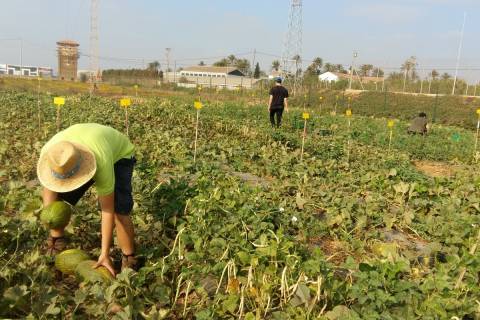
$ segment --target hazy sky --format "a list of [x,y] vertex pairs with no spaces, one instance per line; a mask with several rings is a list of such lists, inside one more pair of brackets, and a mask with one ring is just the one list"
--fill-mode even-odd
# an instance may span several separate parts
[[[214,60],[201,58],[253,52],[253,48],[268,54],[281,55],[283,42],[288,22],[289,0],[178,0],[174,1],[158,0],[100,0],[99,21],[100,55],[107,58],[100,61],[101,67],[141,67],[143,58],[147,62],[156,59],[165,61],[165,47],[172,47],[172,60],[182,60],[179,65],[197,64],[201,59],[210,64]],[[358,63],[369,63],[382,66],[398,67],[405,59],[412,55],[417,56],[420,70],[424,67],[453,68],[455,64],[464,12],[468,12],[461,65],[480,69],[478,31],[480,27],[480,0],[337,0],[333,1],[303,0],[303,58],[309,60],[318,55],[328,62],[350,65],[353,50],[359,51]],[[2,16],[0,20],[0,63],[19,63],[19,41],[3,39],[24,38],[23,61],[24,65],[42,65],[56,67],[55,41],[65,38],[73,39],[79,42],[82,53],[89,54],[89,0],[0,0]],[[260,61],[262,69],[269,69],[273,57],[259,53],[256,59]],[[81,69],[88,67],[88,57],[81,57],[80,62]],[[468,71],[463,75],[471,79],[478,71]],[[251,59],[252,54],[241,56]]]

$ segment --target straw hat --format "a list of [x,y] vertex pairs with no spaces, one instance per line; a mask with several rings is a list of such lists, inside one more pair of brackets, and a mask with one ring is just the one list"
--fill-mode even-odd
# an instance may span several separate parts
[[66,141],[62,141],[52,145],[46,150],[41,155],[37,165],[37,174],[41,184],[48,189],[52,191],[62,193],[72,191],[80,187],[92,179],[96,171],[96,162],[94,154],[87,148],[80,144]]

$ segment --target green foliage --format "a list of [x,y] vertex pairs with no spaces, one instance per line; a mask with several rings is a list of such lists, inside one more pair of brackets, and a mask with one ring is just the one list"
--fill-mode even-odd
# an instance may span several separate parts
[[[409,122],[395,121],[390,153],[386,120],[357,116],[375,108],[376,96],[362,96],[352,102],[354,115],[350,120],[343,116],[347,101],[340,98],[336,117],[329,114],[334,110],[335,94],[326,96],[321,110],[318,101],[293,100],[281,130],[270,129],[265,106],[246,106],[232,92],[230,101],[219,103],[214,98],[202,97],[205,106],[201,111],[197,163],[193,163],[193,141],[196,115],[192,105],[196,97],[186,93],[180,97],[139,99],[129,111],[130,136],[136,147],[137,164],[133,179],[135,207],[133,216],[139,253],[147,262],[139,271],[125,270],[109,283],[89,283],[80,285],[70,277],[56,279],[51,260],[40,253],[47,234],[39,222],[41,188],[35,180],[35,164],[42,146],[55,132],[55,113],[50,96],[40,96],[41,123],[39,127],[36,95],[9,93],[0,95],[0,135],[7,138],[0,142],[0,231],[0,316],[8,318],[64,318],[229,319],[241,317],[248,319],[438,319],[478,317],[480,260],[469,252],[475,243],[480,223],[480,180],[472,173],[477,168],[472,162],[474,132],[466,129],[436,125],[427,137],[411,137],[404,132]],[[113,99],[84,96],[69,96],[62,112],[64,126],[80,122],[98,122],[124,131],[124,112]],[[93,258],[98,256],[99,216],[95,195],[89,194],[79,204],[68,230],[72,248],[81,248]],[[444,161],[459,168],[453,177],[430,177],[412,165],[413,160]],[[304,127],[300,122],[304,101],[310,113],[303,162],[300,157]],[[439,108],[439,120],[447,116],[447,111]],[[467,271],[457,286],[462,267]],[[450,138],[458,132],[460,140]]]

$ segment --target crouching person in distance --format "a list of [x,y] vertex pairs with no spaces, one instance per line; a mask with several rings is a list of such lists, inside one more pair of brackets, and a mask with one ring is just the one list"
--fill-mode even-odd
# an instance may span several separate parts
[[412,122],[407,132],[410,134],[417,134],[426,135],[427,133],[427,126],[428,122],[427,119],[427,115],[423,112],[421,112]]
[[[127,267],[135,268],[137,263],[135,255],[133,223],[129,215],[133,207],[132,188],[132,175],[135,162],[134,154],[135,148],[126,136],[113,128],[93,123],[74,125],[56,134],[42,149],[37,166],[37,173],[39,180],[43,187],[43,203],[44,207],[57,200],[62,200],[74,206],[91,186],[95,183],[101,212],[101,253],[96,266],[104,266],[114,275],[115,273],[110,254],[114,225],[116,230],[119,245],[123,254],[122,261],[122,269]],[[54,255],[66,249],[66,242],[64,238],[64,229],[51,229],[47,242],[47,249],[49,254]]]

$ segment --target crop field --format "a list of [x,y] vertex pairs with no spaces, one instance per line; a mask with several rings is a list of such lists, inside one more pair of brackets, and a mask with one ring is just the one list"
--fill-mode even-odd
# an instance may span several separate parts
[[[427,136],[409,136],[406,131],[411,115],[401,111],[402,101],[397,99],[398,108],[384,109],[382,97],[360,97],[352,102],[353,117],[345,117],[346,102],[339,103],[337,115],[331,114],[336,96],[332,93],[322,108],[317,102],[294,100],[281,129],[270,129],[266,104],[234,96],[220,101],[210,97],[202,97],[196,159],[194,163],[196,112],[193,106],[198,95],[188,94],[158,98],[132,98],[132,106],[128,108],[130,138],[135,145],[137,162],[133,180],[135,205],[133,215],[139,254],[144,262],[139,271],[125,270],[109,283],[81,283],[74,277],[61,275],[42,249],[48,232],[39,221],[42,204],[35,168],[41,147],[56,131],[56,113],[52,95],[4,91],[0,100],[0,317],[38,319],[325,319],[480,319],[480,256],[476,250],[480,239],[480,181],[475,151],[475,107],[452,113],[457,120],[448,123],[448,110],[440,105],[437,121]],[[74,123],[97,122],[125,132],[125,114],[117,98],[70,95],[60,110],[62,129]],[[67,232],[70,248],[84,249],[95,260],[100,252],[100,215],[94,191],[76,206]],[[308,108],[307,132],[302,156],[302,143],[304,130],[303,105]],[[380,110],[374,114],[396,117],[393,127],[387,127],[388,118],[371,117],[370,110]],[[413,115],[432,105],[428,102],[412,111]],[[117,262],[121,254],[116,248],[112,254]]]

